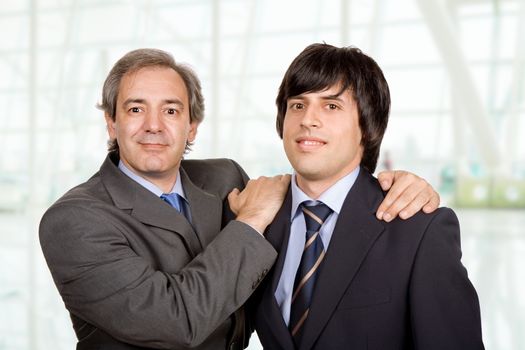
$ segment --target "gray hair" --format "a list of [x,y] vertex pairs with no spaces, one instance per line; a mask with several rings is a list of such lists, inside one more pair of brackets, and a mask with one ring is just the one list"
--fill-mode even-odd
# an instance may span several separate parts
[[[185,83],[188,95],[189,105],[190,122],[195,122],[200,123],[204,117],[204,99],[202,94],[200,81],[196,74],[188,65],[176,63],[172,55],[164,51],[156,49],[138,49],[129,52],[117,61],[109,73],[103,85],[102,98],[102,102],[96,106],[102,110],[115,121],[116,115],[117,99],[121,81],[124,75],[135,72],[143,68],[150,67],[162,67],[171,68],[179,74]],[[118,151],[118,144],[116,140],[108,140],[108,151]],[[186,152],[189,151],[192,144],[189,141],[186,146]]]

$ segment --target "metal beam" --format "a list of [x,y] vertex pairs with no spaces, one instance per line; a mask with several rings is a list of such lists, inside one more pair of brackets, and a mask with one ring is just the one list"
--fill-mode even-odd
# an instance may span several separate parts
[[457,37],[456,31],[445,9],[443,2],[438,0],[417,0],[417,3],[427,23],[428,27],[437,47],[441,54],[449,75],[453,93],[458,97],[462,104],[462,108],[465,112],[460,115],[465,118],[466,124],[472,129],[475,136],[475,142],[481,154],[482,159],[490,172],[496,171],[500,163],[500,153],[498,150],[497,141],[492,127],[473,78],[471,74],[466,60],[461,50]]
[[214,112],[210,115],[208,112],[206,116],[210,119],[211,129],[211,150],[213,150],[214,156],[217,156],[218,149],[219,125],[218,115],[220,110],[219,105],[220,81],[220,4],[220,0],[213,0],[211,5],[212,15],[211,36],[212,40],[211,53],[211,100]]
[[525,96],[525,44],[524,40],[525,36],[525,2],[521,1],[519,12],[517,18],[516,52],[514,57],[512,79],[510,86],[509,100],[505,112],[509,114],[509,119],[506,130],[506,135],[505,154],[512,169],[512,164],[518,161],[519,153],[518,145],[519,141],[520,122],[524,122],[520,118],[520,103]]
[[[37,11],[38,7],[37,0],[30,0],[29,4],[30,22],[29,32],[28,83],[28,93],[29,97],[28,116],[29,121],[28,144],[29,189],[28,204],[25,211],[25,215],[31,224],[31,227],[37,227],[36,210],[37,199],[35,195],[37,187],[37,121],[36,117],[38,109],[37,106],[37,67],[38,22]],[[27,252],[28,276],[28,301],[27,305],[28,339],[28,349],[38,349],[38,327],[36,307],[37,306],[36,279],[36,241],[31,230],[29,232],[30,236],[28,240]]]
[[341,13],[340,34],[341,46],[345,46],[349,45],[349,40],[350,34],[349,36],[350,20],[350,14],[349,10],[351,6],[351,0],[340,0]]
[[[248,71],[251,59],[251,55],[255,41],[255,37],[254,33],[257,25],[257,0],[252,0],[248,3],[250,7],[248,17],[248,23],[241,46],[242,50],[239,73],[239,84],[237,89],[235,105],[233,111],[233,122],[237,127],[232,130],[232,139],[237,143],[233,149],[240,150],[246,149],[246,146],[243,144],[246,139],[243,135],[246,129],[246,122],[247,118],[244,114],[244,109],[249,98],[247,88],[246,86],[248,81]],[[216,109],[215,115],[219,118],[219,110]],[[238,154],[237,155],[240,160],[242,155]],[[216,146],[214,150],[218,149]]]

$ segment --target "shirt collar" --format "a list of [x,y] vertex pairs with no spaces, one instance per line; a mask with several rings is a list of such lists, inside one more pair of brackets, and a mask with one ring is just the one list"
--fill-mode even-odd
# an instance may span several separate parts
[[292,174],[291,186],[292,196],[291,221],[298,215],[298,208],[300,204],[306,201],[308,205],[314,205],[320,202],[322,202],[339,215],[344,201],[346,197],[356,180],[360,170],[359,166],[339,180],[325,191],[320,196],[317,200],[312,199],[299,188],[296,182],[296,172]]
[[[122,160],[119,160],[118,168],[125,174],[129,177],[154,194],[159,197],[164,193],[161,189],[154,184],[140,176],[131,171],[128,167],[126,167]],[[177,173],[177,177],[176,182],[172,189],[169,193],[176,193],[183,198],[187,200],[185,196],[180,177],[180,172],[178,169]]]

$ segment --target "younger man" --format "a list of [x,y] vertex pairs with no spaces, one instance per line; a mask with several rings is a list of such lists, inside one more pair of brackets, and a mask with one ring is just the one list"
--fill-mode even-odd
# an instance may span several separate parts
[[267,232],[266,237],[278,252],[279,256],[271,272],[253,298],[256,312],[255,325],[263,346],[268,349],[369,349],[483,349],[478,298],[461,262],[459,224],[452,210],[444,207],[430,214],[418,213],[408,220],[378,221],[375,215],[385,195],[378,182],[372,175],[376,167],[381,141],[387,125],[390,105],[389,88],[380,68],[375,61],[356,48],[338,48],[325,44],[315,44],[309,46],[294,60],[284,76],[277,99],[277,129],[283,140],[285,152],[295,171],[292,177],[290,190],[282,207]]

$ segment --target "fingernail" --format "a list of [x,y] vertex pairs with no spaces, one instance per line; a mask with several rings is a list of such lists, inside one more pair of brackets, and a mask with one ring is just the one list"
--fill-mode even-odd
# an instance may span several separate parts
[[388,182],[386,181],[382,181],[381,184],[382,187],[384,187],[388,186]]
[[408,215],[409,214],[405,211],[401,211],[399,215],[401,217],[399,218],[405,219]]
[[390,222],[391,220],[392,219],[390,214],[388,213],[387,213],[383,216],[383,220],[387,222]]
[[376,213],[376,217],[379,219],[382,219],[384,213],[381,211]]

